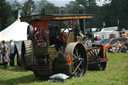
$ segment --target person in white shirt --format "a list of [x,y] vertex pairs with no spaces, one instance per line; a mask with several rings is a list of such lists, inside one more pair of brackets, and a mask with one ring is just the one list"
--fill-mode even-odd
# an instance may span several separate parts
[[10,66],[14,66],[14,62],[15,54],[14,49],[15,51],[15,45],[13,41],[14,40],[10,40],[10,51],[9,55],[10,59]]

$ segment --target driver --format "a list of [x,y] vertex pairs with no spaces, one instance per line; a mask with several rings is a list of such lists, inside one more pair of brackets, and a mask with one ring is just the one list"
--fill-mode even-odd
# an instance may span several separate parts
[[61,29],[59,35],[57,39],[56,48],[57,51],[61,50],[61,46],[63,46],[64,41],[67,40],[68,36],[67,30],[65,29]]

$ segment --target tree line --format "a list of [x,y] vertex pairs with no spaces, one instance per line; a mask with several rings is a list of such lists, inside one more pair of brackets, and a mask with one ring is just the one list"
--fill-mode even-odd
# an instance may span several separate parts
[[37,14],[93,14],[94,18],[86,21],[86,27],[89,28],[95,27],[100,28],[104,27],[103,26],[103,22],[104,22],[106,27],[113,26],[119,26],[120,31],[123,28],[128,29],[128,23],[127,25],[128,19],[128,0],[107,0],[105,1],[110,1],[110,3],[104,4],[102,6],[98,6],[96,2],[98,0],[78,0],[72,1],[68,4],[67,4],[63,7],[59,7],[54,5],[54,4],[49,2],[46,0],[35,1],[33,0],[27,0],[27,1],[23,3],[19,3],[16,1],[13,3],[6,2],[6,0],[0,0],[0,31],[4,29],[11,24],[17,19],[17,13],[20,8],[21,12],[21,16],[27,16]]

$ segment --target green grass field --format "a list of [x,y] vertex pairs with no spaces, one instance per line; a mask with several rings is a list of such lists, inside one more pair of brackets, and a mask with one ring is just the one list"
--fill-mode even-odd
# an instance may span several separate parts
[[66,82],[62,83],[58,83],[46,81],[42,81],[34,77],[33,72],[29,71],[26,71],[24,70],[20,67],[14,66],[16,67],[9,67],[9,69],[3,69],[2,65],[1,67],[0,65],[0,85],[128,85],[128,53],[124,53],[110,54],[108,53],[107,55],[109,59],[109,61],[107,65],[107,67],[105,71],[87,71],[85,75],[82,77],[78,78],[74,78],[74,77],[70,79],[69,78]]

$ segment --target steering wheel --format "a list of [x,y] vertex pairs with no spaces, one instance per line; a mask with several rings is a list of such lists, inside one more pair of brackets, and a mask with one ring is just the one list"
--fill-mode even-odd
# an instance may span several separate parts
[[65,41],[68,37],[68,33],[64,32],[63,32],[59,34],[59,38],[57,38],[61,41]]

